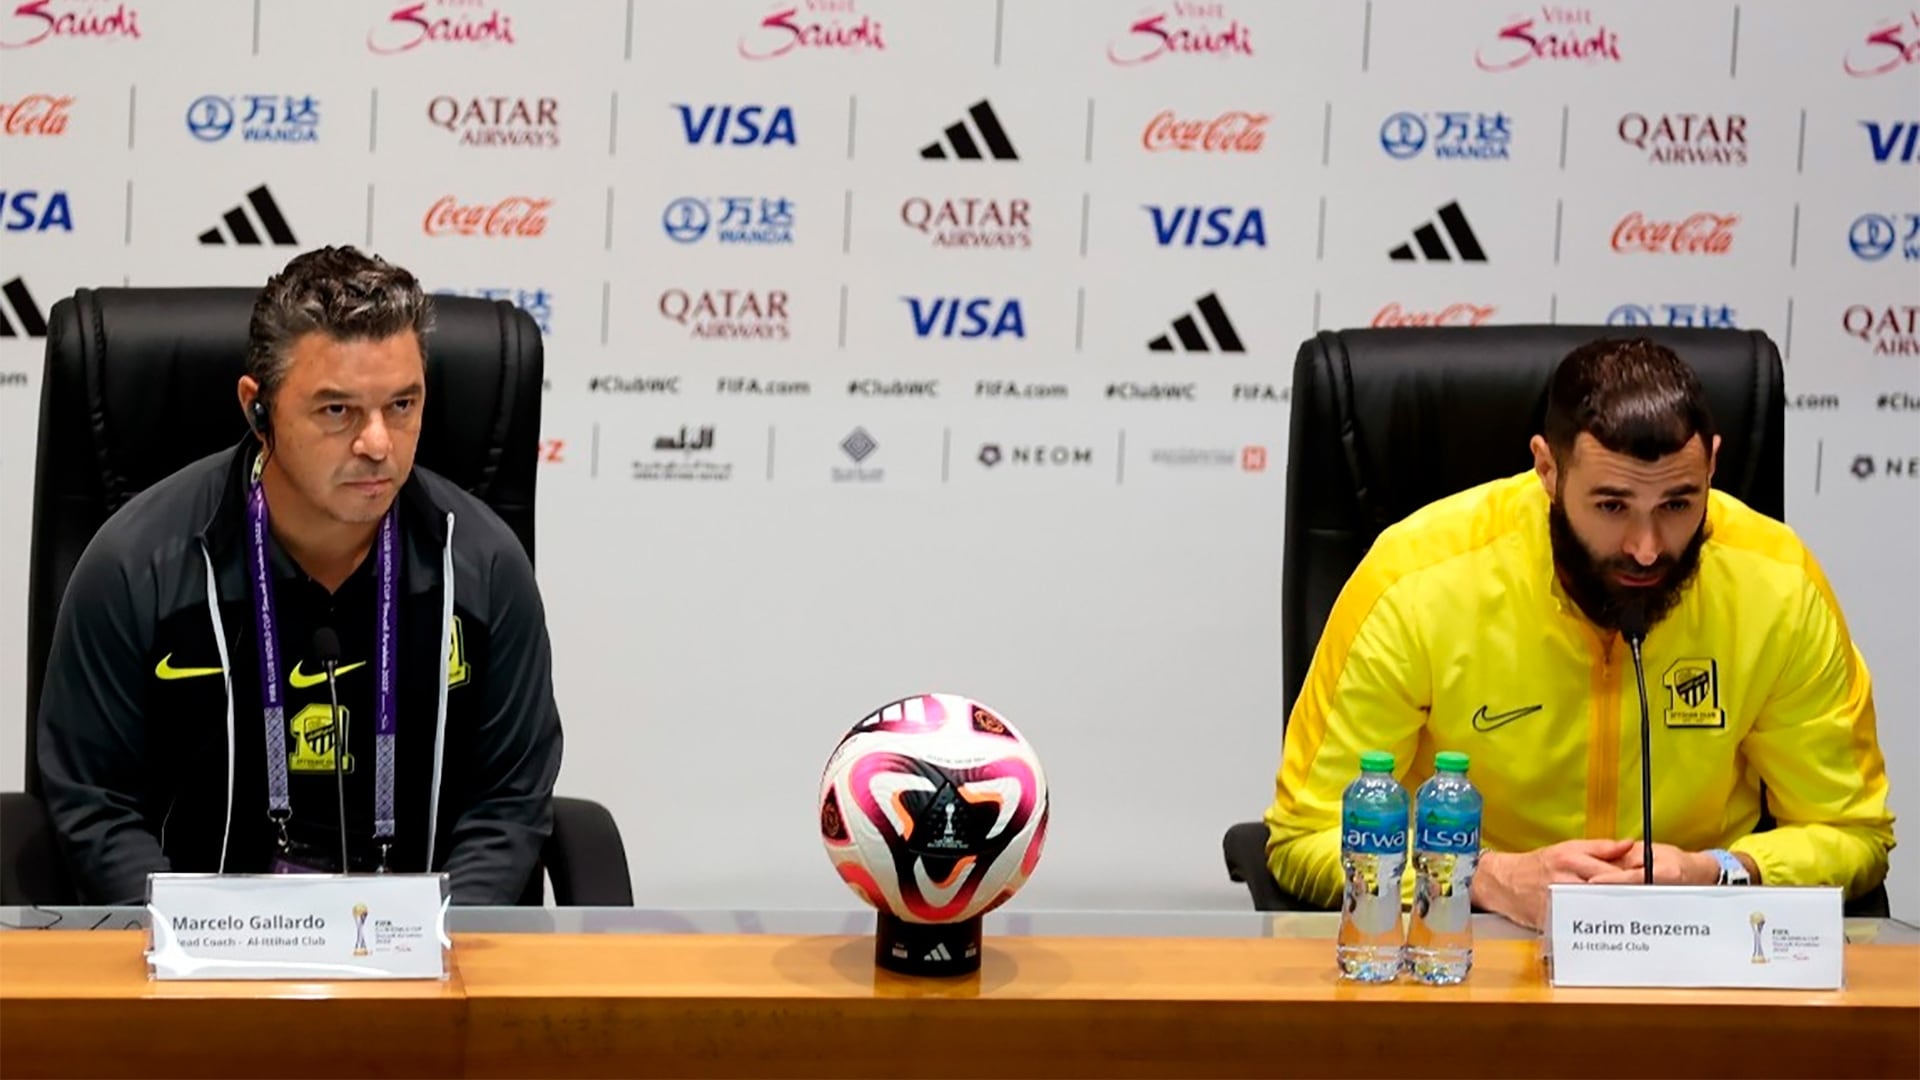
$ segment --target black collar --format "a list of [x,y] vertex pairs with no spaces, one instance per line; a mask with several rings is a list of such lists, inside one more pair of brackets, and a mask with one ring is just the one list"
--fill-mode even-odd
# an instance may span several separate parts
[[[416,593],[435,588],[440,578],[441,554],[447,538],[446,525],[449,509],[437,504],[419,477],[417,466],[402,485],[396,500],[404,559],[403,580],[407,592]],[[198,535],[218,565],[240,565],[239,578],[244,583],[244,567],[233,561],[241,555],[246,529],[246,504],[257,440],[250,434],[234,449],[226,477],[212,514]]]

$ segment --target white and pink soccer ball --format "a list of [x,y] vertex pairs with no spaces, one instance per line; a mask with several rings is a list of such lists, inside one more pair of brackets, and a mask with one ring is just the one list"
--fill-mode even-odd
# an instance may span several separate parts
[[1029,877],[1041,854],[1050,812],[1046,783],[1039,759],[1005,718],[981,703],[952,694],[924,694],[888,704],[859,721],[843,738],[826,765],[818,795],[822,841],[839,875],[855,893],[881,911],[909,922],[937,924],[965,921],[992,910],[1010,899]]

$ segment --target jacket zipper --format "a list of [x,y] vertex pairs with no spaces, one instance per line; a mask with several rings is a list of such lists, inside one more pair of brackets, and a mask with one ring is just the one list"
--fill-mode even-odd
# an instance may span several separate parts
[[1614,662],[1618,635],[1602,635],[1595,630],[1596,659],[1592,669],[1593,688],[1588,767],[1585,834],[1588,838],[1613,839],[1618,835],[1618,796],[1620,768],[1621,694],[1617,667]]

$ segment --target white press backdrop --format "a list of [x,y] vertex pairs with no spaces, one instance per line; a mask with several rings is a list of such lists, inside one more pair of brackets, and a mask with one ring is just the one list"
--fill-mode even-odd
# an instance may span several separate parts
[[[256,284],[301,248],[352,241],[411,267],[435,290],[506,296],[535,312],[548,332],[539,558],[568,743],[562,790],[604,801],[620,820],[643,905],[844,905],[848,898],[817,848],[812,800],[826,751],[863,712],[902,693],[941,688],[982,697],[1018,723],[1044,756],[1056,798],[1053,841],[1021,904],[1137,908],[1241,905],[1220,864],[1219,833],[1265,807],[1279,748],[1278,595],[1288,378],[1296,345],[1316,329],[1394,321],[1679,323],[1763,328],[1789,357],[1789,518],[1825,563],[1873,671],[1902,836],[1920,817],[1920,348],[1920,11],[1892,2],[1521,3],[757,0],[669,4],[638,0],[131,0],[0,3],[0,784],[22,776],[25,575],[43,312],[80,285]],[[1895,852],[1895,910],[1920,914],[1920,843]]]

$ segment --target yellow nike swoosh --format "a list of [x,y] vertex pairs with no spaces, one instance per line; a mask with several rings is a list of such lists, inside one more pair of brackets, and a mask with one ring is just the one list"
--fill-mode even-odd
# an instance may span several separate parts
[[[297,663],[295,667],[289,675],[289,682],[295,689],[303,689],[322,684],[326,681],[326,673],[306,674],[301,669],[301,665]],[[365,666],[365,662],[357,662],[338,667],[335,672],[336,677],[341,676]]]
[[155,667],[155,676],[162,680],[175,680],[222,674],[221,667],[204,667],[176,668],[171,665],[171,656],[169,652]]

